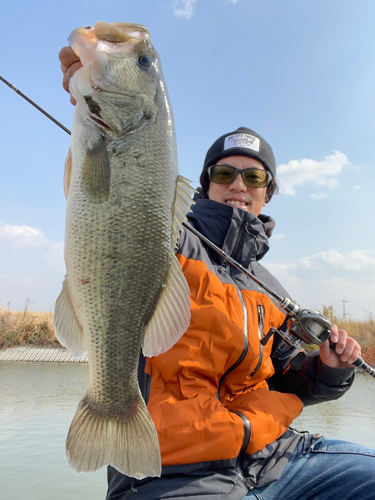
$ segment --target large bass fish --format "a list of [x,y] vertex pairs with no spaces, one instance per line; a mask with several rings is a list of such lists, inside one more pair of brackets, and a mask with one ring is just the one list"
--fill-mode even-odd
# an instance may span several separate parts
[[138,478],[161,475],[161,459],[157,434],[139,389],[137,379],[138,363],[141,347],[145,356],[153,356],[168,350],[186,331],[190,318],[189,287],[174,253],[179,229],[191,202],[192,189],[186,180],[178,176],[176,145],[173,117],[159,57],[152,45],[147,28],[135,24],[98,22],[94,28],[79,28],[72,33],[69,40],[71,47],[85,65],[71,79],[70,89],[77,102],[74,118],[70,151],[65,164],[64,187],[67,200],[65,239],[65,255],[67,274],[55,306],[55,327],[57,339],[77,358],[88,351],[90,378],[90,385],[78,408],[70,427],[66,445],[67,457],[72,467],[81,472],[93,471],[109,463],[124,474]]

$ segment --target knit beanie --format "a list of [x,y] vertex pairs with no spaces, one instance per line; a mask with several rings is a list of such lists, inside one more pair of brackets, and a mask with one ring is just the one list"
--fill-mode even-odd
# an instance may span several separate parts
[[251,157],[261,162],[266,170],[270,172],[274,179],[276,176],[276,167],[275,158],[271,147],[261,136],[251,129],[245,127],[241,127],[236,130],[223,135],[215,141],[208,151],[205,158],[202,172],[200,178],[200,182],[204,191],[208,192],[209,184],[209,180],[207,172],[208,168],[219,160],[226,157],[238,155]]

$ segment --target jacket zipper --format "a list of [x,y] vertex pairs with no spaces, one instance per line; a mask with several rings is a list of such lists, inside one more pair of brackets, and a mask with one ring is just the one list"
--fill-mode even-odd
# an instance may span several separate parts
[[[237,290],[243,309],[244,333],[244,345],[242,353],[235,363],[223,374],[219,381],[217,395],[218,400],[222,402],[220,394],[221,387],[226,377],[242,363],[248,351],[248,319],[247,310],[239,288],[236,286]],[[244,439],[238,457],[237,456],[236,472],[240,480],[248,489],[252,489],[254,486],[243,475],[241,467],[242,458],[245,453],[250,441],[251,433],[251,427],[250,422],[245,415],[240,412],[232,412],[239,416],[242,419],[244,427]],[[232,269],[230,269],[230,274],[232,273]],[[235,282],[233,275],[232,278]]]
[[[257,306],[258,316],[258,332],[259,339],[260,341],[263,337],[264,333],[264,321],[263,308],[262,304]],[[251,371],[250,377],[253,377],[260,367],[263,359],[263,346],[260,342],[259,345],[259,357],[258,362],[256,366],[252,372]]]
[[[236,414],[242,419],[244,426],[244,438],[242,446],[237,459],[237,468],[236,472],[241,482],[250,490],[254,488],[254,486],[249,479],[245,478],[242,472],[241,464],[243,456],[245,453],[250,441],[251,435],[251,427],[250,422],[245,415],[240,412],[233,412]],[[219,381],[217,395],[218,400],[222,403],[220,393],[222,384],[227,376],[235,369],[239,366],[246,356],[248,349],[248,320],[247,312],[240,289],[236,286],[239,297],[243,308],[244,330],[244,335],[245,339],[243,351],[237,360],[222,376]],[[259,341],[263,337],[264,331],[264,320],[263,307],[260,305],[257,306],[258,318],[258,331]],[[260,344],[259,358],[256,366],[250,376],[253,376],[259,369],[261,365],[263,357],[263,348],[262,344]],[[236,280],[232,274],[232,268],[230,268],[230,274],[234,282]]]
[[221,377],[218,384],[217,396],[218,400],[222,403],[220,393],[222,384],[226,377],[240,365],[246,356],[248,349],[248,330],[247,311],[240,291],[237,286],[237,291],[243,308],[244,332],[244,345],[243,350],[241,354],[235,363],[230,367],[228,369]]

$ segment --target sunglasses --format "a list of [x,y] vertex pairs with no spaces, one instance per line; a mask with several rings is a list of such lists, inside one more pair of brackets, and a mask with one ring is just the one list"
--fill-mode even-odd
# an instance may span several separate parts
[[241,174],[244,184],[249,187],[256,188],[266,188],[272,179],[272,175],[268,171],[252,167],[253,168],[238,169],[230,165],[222,164],[218,165],[213,165],[208,168],[208,173],[210,181],[219,184],[228,184],[232,183],[238,174]]

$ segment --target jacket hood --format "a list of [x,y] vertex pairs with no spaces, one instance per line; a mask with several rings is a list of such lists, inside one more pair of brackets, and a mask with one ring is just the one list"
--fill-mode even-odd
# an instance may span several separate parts
[[[189,222],[193,224],[196,229],[218,246],[243,266],[248,268],[252,260],[260,260],[269,250],[269,239],[275,226],[275,222],[271,217],[261,214],[257,217],[253,214],[238,208],[229,206],[209,199],[198,199],[192,207],[192,212],[187,215]],[[223,258],[215,253],[215,260],[225,262]]]

